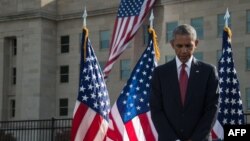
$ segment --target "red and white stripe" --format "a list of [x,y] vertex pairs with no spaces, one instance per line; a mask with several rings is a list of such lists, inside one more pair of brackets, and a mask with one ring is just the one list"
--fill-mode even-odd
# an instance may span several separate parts
[[158,136],[154,126],[151,119],[150,112],[149,112],[142,114],[139,115],[134,118],[126,123],[123,123],[122,119],[118,110],[117,107],[116,102],[112,109],[110,115],[110,121],[109,128],[107,134],[107,140],[105,141],[156,141],[158,138]]
[[224,139],[224,130],[222,126],[217,119],[216,122],[214,126],[213,125],[212,134],[212,138],[215,139]]
[[114,29],[112,37],[110,50],[109,54],[109,58],[105,66],[103,71],[104,73],[104,78],[106,79],[108,76],[115,62],[122,53],[127,47],[129,43],[129,42],[134,36],[137,31],[143,22],[143,21],[145,18],[145,17],[150,10],[155,1],[156,0],[145,0],[142,6],[139,16],[134,16],[121,18],[117,17],[115,22]]
[[86,105],[78,101],[77,101],[75,106],[73,119],[72,123],[71,140],[72,141],[101,141],[105,140],[106,133],[108,129],[108,122],[100,115]]

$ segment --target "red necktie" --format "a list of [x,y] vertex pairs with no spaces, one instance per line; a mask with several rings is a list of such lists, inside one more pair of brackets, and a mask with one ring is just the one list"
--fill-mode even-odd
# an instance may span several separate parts
[[181,67],[179,82],[181,95],[181,99],[183,106],[184,104],[186,93],[187,86],[188,80],[188,76],[186,70],[185,71],[186,64],[182,64],[182,69]]

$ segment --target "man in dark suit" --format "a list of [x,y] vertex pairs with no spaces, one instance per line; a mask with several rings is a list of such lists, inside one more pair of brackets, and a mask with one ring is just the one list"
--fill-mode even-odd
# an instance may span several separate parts
[[218,98],[219,96],[217,92],[218,82],[218,75],[215,67],[209,64],[199,61],[193,57],[193,55],[198,43],[196,32],[192,26],[184,24],[177,27],[173,32],[173,39],[171,43],[172,48],[175,50],[176,56],[173,60],[161,66],[157,67],[154,71],[152,81],[152,91],[150,100],[151,116],[156,129],[158,133],[158,141],[207,141],[211,140],[210,132],[215,122],[218,108]]

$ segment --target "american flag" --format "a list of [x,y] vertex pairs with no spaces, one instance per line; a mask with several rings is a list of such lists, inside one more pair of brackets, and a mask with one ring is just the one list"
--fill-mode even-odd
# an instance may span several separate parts
[[118,10],[118,14],[114,25],[114,29],[112,37],[111,45],[109,53],[109,57],[103,71],[105,76],[105,78],[107,78],[111,70],[113,65],[118,58],[126,48],[128,45],[130,40],[132,39],[145,18],[145,17],[150,10],[153,5],[155,1],[156,0],[121,0],[121,2]]
[[233,53],[232,55],[231,38],[232,34],[230,29],[229,27],[225,27],[223,33],[222,55],[218,63],[219,85],[219,92],[220,96],[219,101],[219,109],[218,118],[214,127],[213,128],[213,132],[216,137],[223,140],[224,136],[223,125],[240,125],[244,124],[244,119],[242,103],[241,96],[239,88],[239,82],[237,78],[236,70],[234,66]]
[[82,47],[81,52],[80,73],[79,86],[78,95],[74,111],[73,118],[71,136],[71,141],[100,141],[105,140],[106,133],[108,128],[108,123],[109,119],[108,115],[110,111],[110,103],[107,89],[104,80],[103,75],[93,49],[90,41],[88,38],[88,30],[85,28],[83,28],[82,41]]
[[122,141],[157,141],[157,134],[153,124],[151,120],[149,105],[150,89],[150,81],[152,77],[152,73],[156,65],[155,59],[154,44],[152,38],[152,34],[150,34],[148,47],[146,49],[137,63],[130,77],[113,107],[112,107],[110,115],[110,127],[107,134],[109,140]]

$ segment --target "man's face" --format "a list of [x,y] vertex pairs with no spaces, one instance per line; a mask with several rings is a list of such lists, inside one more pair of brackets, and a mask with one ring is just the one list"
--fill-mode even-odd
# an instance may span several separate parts
[[174,49],[177,56],[179,58],[182,63],[186,63],[188,60],[193,54],[196,47],[198,43],[198,40],[195,40],[190,37],[192,36],[186,35],[176,35],[174,40],[171,41],[172,48]]

